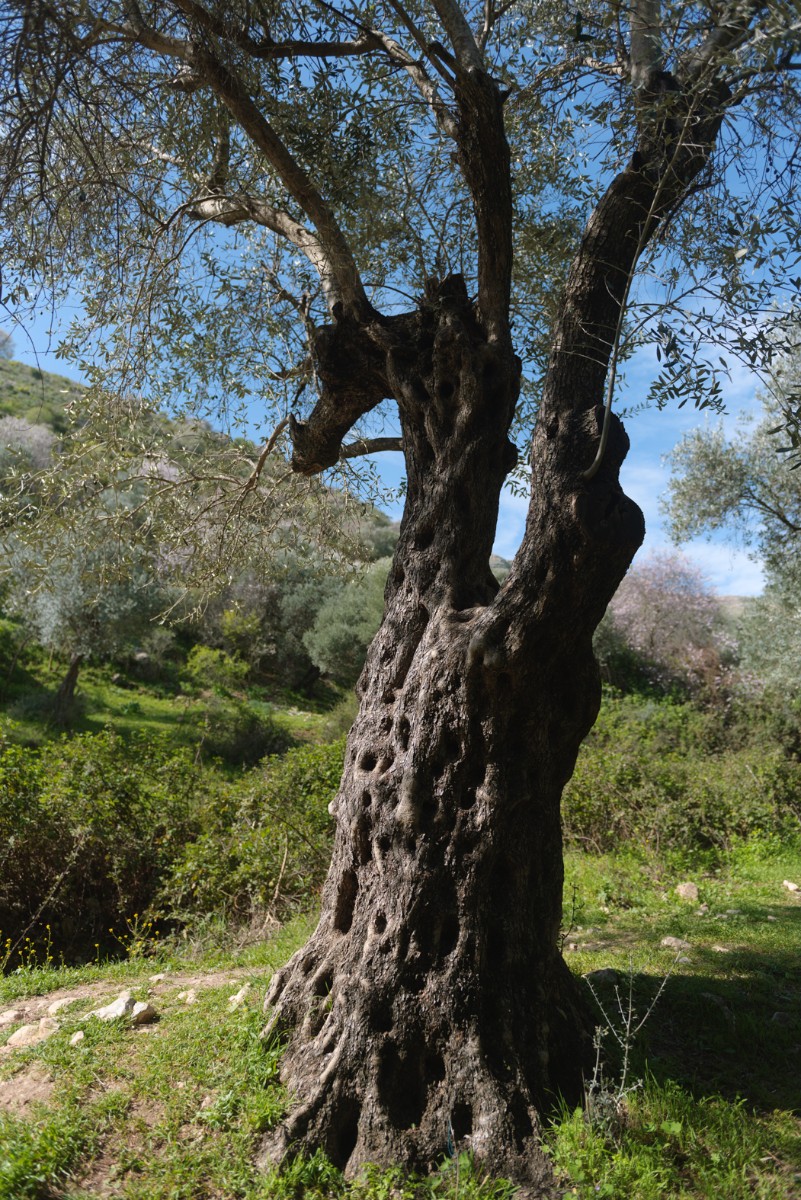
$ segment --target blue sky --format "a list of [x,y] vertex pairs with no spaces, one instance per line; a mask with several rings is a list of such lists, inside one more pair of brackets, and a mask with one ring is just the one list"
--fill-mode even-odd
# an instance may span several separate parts
[[[662,411],[647,410],[628,417],[625,424],[631,440],[631,450],[622,471],[623,488],[641,506],[646,518],[646,539],[639,556],[674,548],[668,537],[659,503],[667,488],[669,471],[664,458],[685,432],[722,420],[731,432],[742,414],[759,412],[757,379],[745,368],[734,368],[726,396],[727,412],[723,418],[689,408],[668,407]],[[762,564],[718,536],[711,540],[698,539],[681,547],[682,551],[703,570],[710,585],[722,595],[757,595],[763,588]],[[14,328],[15,357],[42,369],[75,377],[77,373],[55,358],[56,338],[49,336],[50,318],[45,314],[26,328]],[[526,499],[504,492],[495,549],[502,557],[512,558],[523,535],[526,512]],[[645,395],[657,367],[654,349],[640,350],[627,367],[626,403],[634,403],[638,394]],[[397,453],[375,456],[389,484],[398,483],[403,465]],[[56,324],[65,328],[73,314],[62,311]],[[392,516],[400,516],[401,504],[389,507]]]

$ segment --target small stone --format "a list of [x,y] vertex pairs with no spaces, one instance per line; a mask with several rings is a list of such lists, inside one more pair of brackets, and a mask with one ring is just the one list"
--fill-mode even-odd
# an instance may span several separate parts
[[709,909],[708,904],[704,903],[698,909],[696,915],[702,916],[708,913]]
[[124,991],[117,999],[108,1005],[90,1012],[87,1017],[95,1017],[100,1020],[108,1022],[123,1017],[129,1016],[134,1008],[135,1002],[130,991]]
[[679,955],[676,960],[677,963],[682,964],[689,964],[692,960],[688,957],[684,955]]
[[778,1011],[773,1013],[771,1019],[772,1023],[775,1023],[780,1026],[785,1027],[792,1025],[794,1022],[794,1018],[790,1013]]
[[565,950],[569,952],[575,952],[579,950],[579,944],[575,942],[570,942],[565,946]]
[[137,1002],[133,1007],[130,1015],[132,1024],[137,1025],[142,1025],[154,1022],[159,1019],[159,1014],[149,1003],[143,1002]]
[[16,1023],[24,1019],[24,1010],[11,1009],[0,1012],[0,1027],[10,1024]]
[[79,1030],[74,1033],[70,1039],[70,1045],[73,1046],[78,1045],[85,1038],[85,1034],[83,1030]]
[[246,982],[238,992],[230,997],[228,1001],[227,1008],[230,1013],[240,1008],[245,1003],[251,984]]
[[719,945],[712,945],[711,950],[718,953],[722,953],[726,954],[731,952],[730,949]]
[[735,908],[731,908],[726,910],[726,915],[732,916],[735,915],[742,915],[742,910]]
[[772,915],[767,915],[766,920],[771,922],[775,922],[777,920],[776,916]]
[[696,884],[692,882],[681,882],[674,889],[676,894],[680,899],[694,903],[698,901],[699,897],[699,890]]
[[671,949],[677,951],[690,949],[692,945],[688,942],[673,936],[667,936],[662,938],[660,945],[665,948]]
[[48,1006],[47,1011],[49,1015],[53,1016],[62,1009],[72,1004],[78,997],[64,997],[54,1001]]
[[788,891],[793,893],[799,891],[799,885],[789,880],[784,880],[782,886]]
[[148,980],[152,983],[157,983],[162,981],[166,978],[165,972],[160,972],[150,976]]
[[591,984],[599,984],[616,983],[620,980],[620,975],[618,971],[612,968],[602,968],[585,973],[583,977]]
[[50,1037],[60,1028],[59,1023],[50,1017],[43,1017],[37,1024],[23,1025],[11,1035],[6,1044],[15,1048],[36,1045]]
[[191,988],[187,990],[179,992],[176,998],[186,1004],[191,1005],[197,1002],[197,994],[196,989]]

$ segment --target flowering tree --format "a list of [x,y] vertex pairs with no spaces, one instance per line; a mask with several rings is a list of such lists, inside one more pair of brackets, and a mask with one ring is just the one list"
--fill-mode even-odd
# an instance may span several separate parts
[[737,645],[724,620],[718,599],[710,588],[701,570],[680,553],[656,553],[632,568],[622,582],[609,607],[607,617],[614,634],[641,659],[646,670],[663,686],[681,685],[696,694],[713,695],[733,679],[730,665]]

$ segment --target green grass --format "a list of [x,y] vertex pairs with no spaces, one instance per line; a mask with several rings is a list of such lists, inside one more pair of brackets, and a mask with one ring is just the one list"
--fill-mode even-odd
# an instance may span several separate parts
[[[187,692],[123,675],[117,684],[111,678],[120,672],[116,666],[89,666],[82,668],[77,686],[75,710],[69,733],[94,733],[110,727],[127,737],[137,734],[168,737],[174,746],[196,746],[202,741],[207,722],[235,712],[237,705],[243,705],[258,717],[268,718],[293,740],[300,742],[325,741],[331,709],[340,694],[332,690],[315,699],[277,692],[273,697],[262,687],[231,697],[209,692]],[[47,724],[50,705],[67,669],[62,662],[48,663],[45,655],[35,649],[17,665],[12,681],[0,679],[0,713],[12,723],[10,733],[13,740],[36,746],[62,732]]]
[[[572,852],[567,859],[566,910],[575,909],[566,958],[577,975],[606,966],[619,971],[618,982],[593,985],[611,1025],[620,1031],[630,1007],[644,1015],[668,975],[657,1004],[634,1042],[627,1077],[622,1081],[612,1032],[603,1037],[609,1104],[562,1114],[547,1130],[546,1143],[557,1173],[560,1196],[751,1200],[791,1200],[801,1194],[801,1128],[798,1082],[801,1030],[801,900],[781,886],[784,878],[801,881],[801,850],[739,847],[722,868],[692,873],[629,854],[592,857]],[[157,1003],[163,1019],[149,1031],[89,1023],[84,1041],[73,1048],[68,1041],[90,999],[67,1011],[61,1031],[39,1047],[0,1058],[0,1077],[38,1061],[54,1079],[53,1095],[28,1121],[6,1118],[0,1131],[0,1200],[43,1200],[48,1196],[87,1200],[105,1186],[125,1200],[293,1200],[300,1196],[401,1200],[441,1196],[464,1200],[507,1200],[511,1189],[501,1181],[485,1179],[463,1155],[425,1183],[395,1172],[372,1171],[350,1185],[319,1155],[279,1176],[262,1173],[253,1164],[259,1138],[282,1114],[287,1099],[277,1078],[277,1049],[260,1041],[261,1005],[270,974],[309,934],[313,917],[293,920],[276,939],[235,950],[166,947],[157,958],[79,968],[30,968],[0,981],[0,1002],[110,980],[144,997],[153,971],[167,971]],[[198,1004],[188,1007],[177,999],[181,970],[229,971],[236,967],[252,985],[245,1008],[228,1014],[226,1001],[244,979],[200,990]],[[682,879],[695,881],[701,894],[696,904],[679,900],[673,889]],[[659,944],[668,933],[692,943],[681,961]]]

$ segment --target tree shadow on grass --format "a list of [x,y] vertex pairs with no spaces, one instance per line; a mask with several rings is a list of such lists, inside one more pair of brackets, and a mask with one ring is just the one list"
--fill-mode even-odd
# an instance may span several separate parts
[[[801,938],[801,908],[754,906],[748,914],[764,921],[768,913],[775,916],[769,945],[736,946],[737,929],[726,928],[730,945],[726,953],[698,944],[688,951],[695,969],[691,975],[678,963],[637,1040],[635,1051],[635,1074],[647,1070],[660,1083],[670,1078],[697,1095],[718,1094],[729,1100],[741,1100],[758,1112],[782,1109],[801,1114],[801,956],[798,949]],[[633,1007],[643,1016],[664,981],[654,974],[634,974],[632,982]],[[607,983],[599,994],[608,1014],[619,1013],[614,989]],[[624,978],[618,989],[624,1011],[628,1000],[628,981]]]

